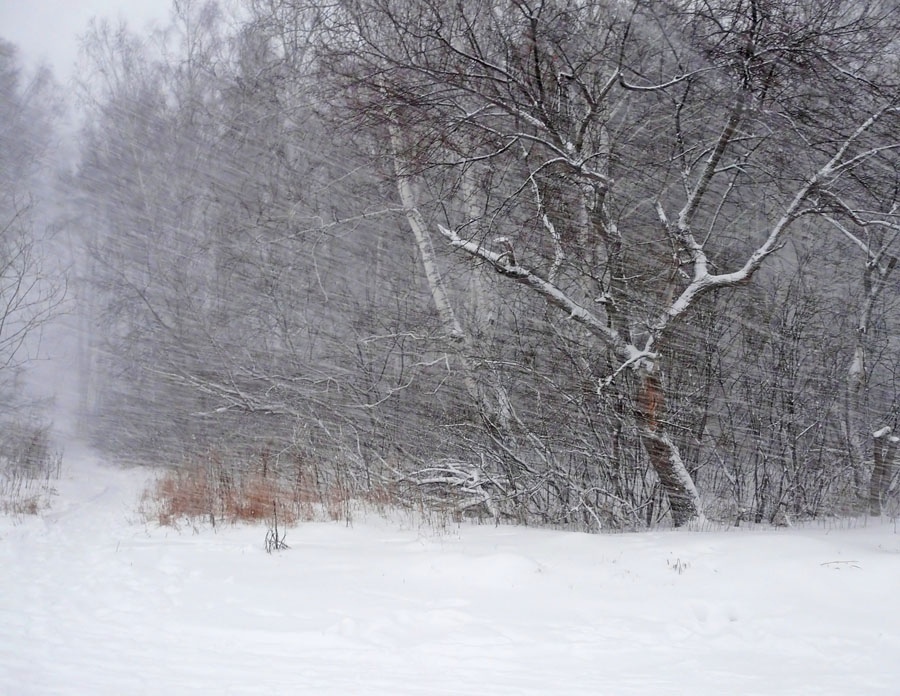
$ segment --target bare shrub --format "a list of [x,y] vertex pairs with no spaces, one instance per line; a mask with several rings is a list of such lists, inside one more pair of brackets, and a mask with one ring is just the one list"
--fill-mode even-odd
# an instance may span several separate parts
[[157,478],[143,494],[141,512],[144,518],[165,526],[177,526],[180,522],[209,524],[246,522],[271,524],[276,516],[280,525],[289,526],[301,521],[325,520],[351,522],[357,504],[383,513],[389,507],[398,507],[400,502],[388,486],[379,486],[364,490],[351,478],[338,472],[337,467],[314,464],[307,458],[293,454],[278,460],[265,448],[258,452],[240,455],[219,450],[210,450],[201,457],[187,458],[182,466],[167,471]]
[[275,551],[286,550],[290,548],[285,542],[286,534],[283,530],[279,532],[277,505],[273,503],[271,523],[266,535],[264,545],[267,553],[271,553]]
[[214,525],[220,522],[259,522],[271,517],[273,505],[277,506],[283,523],[290,524],[297,522],[299,512],[290,486],[251,462],[249,466],[238,468],[218,453],[209,453],[203,462],[187,462],[184,466],[166,472],[144,493],[142,509],[144,516],[163,525],[175,525],[181,520],[192,521],[207,521]]
[[15,422],[6,424],[0,436],[0,513],[15,515],[34,515],[50,506],[50,500],[55,491],[53,482],[60,477],[62,454],[53,449],[50,442],[48,425]]

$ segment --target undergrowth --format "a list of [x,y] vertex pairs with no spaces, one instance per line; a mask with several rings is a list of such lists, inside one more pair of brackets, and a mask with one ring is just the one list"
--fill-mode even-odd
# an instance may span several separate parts
[[49,436],[49,428],[43,425],[10,423],[4,425],[0,441],[0,513],[16,516],[23,515],[35,515],[50,507],[51,498],[55,493],[54,482],[60,477],[62,458],[61,454],[52,448]]
[[277,457],[264,450],[260,452],[239,454],[214,451],[185,459],[181,466],[166,471],[154,480],[142,496],[140,511],[143,518],[163,526],[235,523],[272,523],[274,517],[279,525],[291,526],[303,521],[339,521],[351,523],[355,512],[361,506],[372,509],[383,509],[398,503],[396,496],[386,487],[365,487],[329,468],[312,464],[300,457]]

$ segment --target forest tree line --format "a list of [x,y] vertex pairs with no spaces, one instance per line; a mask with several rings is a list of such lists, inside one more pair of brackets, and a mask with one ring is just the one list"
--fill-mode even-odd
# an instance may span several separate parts
[[97,445],[116,457],[151,464],[199,466],[205,455],[265,464],[274,475],[345,486],[361,494],[379,488],[487,518],[588,529],[641,527],[665,521],[680,526],[703,517],[735,524],[864,512],[880,515],[896,490],[893,429],[898,425],[897,259],[900,252],[900,16],[895,0],[600,0],[333,0],[246,0],[227,10],[213,2],[177,0],[168,26],[148,36],[100,22],[85,36],[80,157],[68,186],[83,254],[77,292],[89,334],[84,366],[84,418]]

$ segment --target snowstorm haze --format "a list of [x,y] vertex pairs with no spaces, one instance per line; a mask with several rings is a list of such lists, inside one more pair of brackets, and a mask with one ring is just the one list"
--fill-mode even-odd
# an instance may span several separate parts
[[56,134],[41,146],[39,170],[29,193],[35,203],[33,226],[39,232],[42,255],[46,260],[45,274],[64,279],[69,286],[69,300],[54,319],[28,337],[27,353],[33,360],[23,377],[26,383],[27,401],[40,400],[61,441],[75,436],[74,416],[79,404],[80,382],[78,376],[79,355],[83,345],[75,303],[80,242],[71,235],[71,216],[78,214],[70,208],[58,179],[73,168],[77,154],[77,131],[79,127],[79,103],[73,90],[82,36],[87,32],[90,21],[104,18],[145,30],[165,20],[170,3],[165,0],[79,0],[75,2],[56,0],[35,0],[27,2],[10,1],[0,4],[0,37],[16,46],[18,60],[28,79],[40,69],[49,69],[56,84],[55,92],[47,97],[54,112]]
[[200,0],[105,2],[0,0],[0,693],[116,696],[135,693],[496,694],[895,695],[900,678],[900,466],[900,13],[897,0]]
[[209,470],[232,482],[258,469],[288,483],[450,507],[459,515],[591,531],[689,525],[704,519],[739,526],[897,509],[897,265],[900,252],[898,19],[894,2],[813,1],[620,4],[616,2],[481,3],[375,2],[300,3],[263,0],[223,3],[184,0],[172,3],[5,3],[4,76],[10,111],[7,160],[10,274],[6,287],[18,301],[4,326],[27,328],[7,384],[22,399],[56,396],[33,412],[116,461]]
[[41,64],[47,64],[61,83],[66,84],[74,77],[81,39],[92,19],[105,19],[115,22],[124,21],[136,30],[143,31],[154,25],[163,23],[167,15],[170,3],[164,0],[10,0],[0,5],[0,24],[3,28],[3,37],[17,46],[23,54],[24,63],[32,68]]

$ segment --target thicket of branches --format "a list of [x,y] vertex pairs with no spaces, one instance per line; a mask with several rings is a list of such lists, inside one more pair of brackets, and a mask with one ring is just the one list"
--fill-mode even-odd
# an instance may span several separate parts
[[47,70],[27,71],[23,69],[14,46],[0,38],[0,512],[34,512],[45,505],[49,487],[48,480],[58,475],[59,461],[50,444],[45,407],[27,388],[27,369],[40,354],[42,335],[48,323],[60,312],[66,289],[65,270],[55,263],[52,244],[54,229],[51,220],[47,155],[53,143],[53,131],[59,104],[51,76]]
[[215,3],[175,2],[171,26],[150,38],[98,24],[87,38],[86,102],[90,110],[77,177],[94,339],[90,406],[98,442],[120,457],[160,464],[218,449],[272,454],[286,477],[315,464],[318,478],[350,481],[360,490],[384,485],[479,515],[588,529],[686,523],[703,515],[732,522],[882,511],[893,489],[897,403],[896,279],[900,206],[899,14],[893,1],[706,0],[702,2],[349,0],[308,4],[291,0],[246,0],[237,18],[226,18]]

